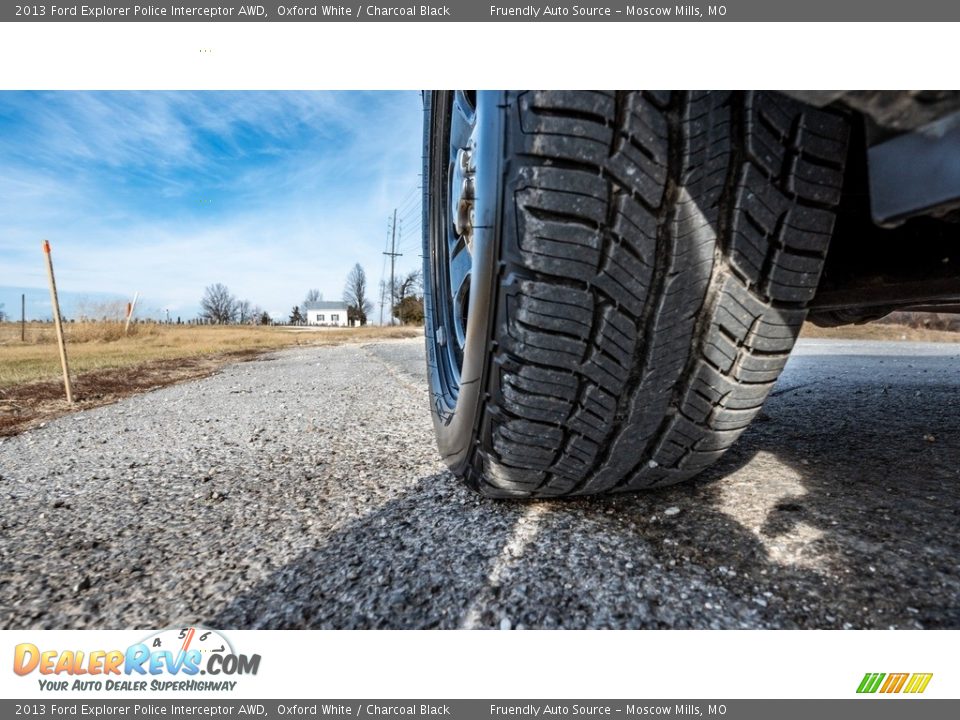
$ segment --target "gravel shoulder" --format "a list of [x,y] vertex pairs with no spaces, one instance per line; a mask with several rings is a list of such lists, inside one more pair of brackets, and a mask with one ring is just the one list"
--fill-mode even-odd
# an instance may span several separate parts
[[302,627],[349,628],[563,627],[574,628],[959,628],[960,620],[960,345],[802,340],[762,415],[724,459],[696,482],[657,492],[560,502],[523,503],[482,500],[460,486],[436,458],[423,375],[423,340],[416,339],[360,345],[295,348],[227,367],[210,377],[157,390],[50,422],[0,442],[0,624],[5,628],[153,628],[193,622],[219,628]]

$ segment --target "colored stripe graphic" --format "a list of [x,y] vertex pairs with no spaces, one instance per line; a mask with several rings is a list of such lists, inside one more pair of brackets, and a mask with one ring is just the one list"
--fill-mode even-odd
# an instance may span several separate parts
[[907,693],[923,693],[932,678],[933,673],[915,673],[912,676],[904,692]]
[[880,690],[881,693],[899,693],[907,680],[909,673],[890,673]]
[[886,675],[883,673],[870,673],[866,673],[857,690],[857,693],[875,693],[879,687],[881,682]]
[[933,673],[892,673],[888,675],[883,673],[871,673],[867,672],[855,692],[862,694],[870,694],[879,692],[883,694],[890,694],[905,693],[916,694],[923,693],[932,679]]

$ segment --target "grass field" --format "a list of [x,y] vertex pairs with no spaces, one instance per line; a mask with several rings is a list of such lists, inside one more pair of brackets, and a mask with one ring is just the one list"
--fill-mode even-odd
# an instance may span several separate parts
[[[33,323],[26,325],[26,341],[20,340],[20,325],[0,322],[0,436],[12,435],[64,413],[110,403],[129,395],[212,374],[227,363],[252,359],[266,351],[300,345],[328,345],[418,336],[424,331],[418,327],[374,327],[347,329],[134,324],[126,337],[121,323],[69,323],[66,327],[68,350],[75,401],[73,405],[66,404],[54,329],[51,324]],[[822,329],[806,324],[801,337],[817,338],[959,342],[960,333],[911,328],[904,325],[873,324]]]
[[[257,352],[299,345],[332,344],[414,336],[423,331],[419,328],[373,327],[349,329],[262,327],[258,326],[209,326],[142,324],[131,325],[129,335],[124,336],[122,323],[70,323],[65,326],[71,374],[80,375],[93,371],[133,368],[150,363],[188,359],[249,356]],[[47,380],[58,380],[61,376],[54,329],[51,323],[27,323],[26,342],[21,341],[19,323],[0,323],[0,389]],[[956,333],[897,325],[872,323],[838,328],[820,328],[806,323],[801,337],[816,338],[960,342],[960,333]]]
[[[205,326],[146,324],[131,325],[129,336],[124,336],[122,323],[68,323],[65,328],[71,374],[81,375],[88,372],[109,369],[133,368],[151,362],[251,353],[297,345],[334,344],[394,337],[409,337],[422,331],[418,328],[378,327],[339,329],[320,329],[310,332],[294,332],[282,327],[256,326]],[[60,378],[60,364],[54,328],[50,323],[29,323],[26,327],[26,342],[20,341],[20,324],[4,323],[0,325],[0,388]]]
[[[413,336],[423,331],[419,328],[373,327],[344,329],[243,326],[205,326],[150,324],[131,324],[129,336],[124,336],[122,323],[68,323],[65,327],[71,373],[78,376],[93,371],[127,369],[164,361],[251,355],[258,352],[298,345],[331,344]],[[19,323],[0,323],[0,389],[60,378],[60,366],[53,325],[49,323],[27,323],[26,342],[21,341]],[[809,324],[804,327],[801,337],[818,338],[960,342],[960,333],[911,328],[904,325],[872,324],[834,328],[819,328]]]
[[120,323],[71,323],[66,326],[67,346],[75,402],[71,406],[66,403],[54,328],[51,324],[35,323],[27,324],[25,341],[21,340],[20,325],[3,322],[0,326],[0,437],[12,435],[59,415],[110,403],[132,394],[212,374],[227,363],[253,359],[266,351],[301,345],[331,345],[417,336],[423,334],[420,327],[372,327],[349,329],[264,327],[260,326],[203,326],[147,324],[132,325],[126,336]]

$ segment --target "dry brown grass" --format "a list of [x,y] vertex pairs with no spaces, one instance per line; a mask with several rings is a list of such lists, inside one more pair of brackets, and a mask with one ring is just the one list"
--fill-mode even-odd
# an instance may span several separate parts
[[76,402],[70,406],[65,401],[54,327],[49,324],[35,323],[27,325],[26,342],[20,340],[20,325],[0,322],[0,437],[17,434],[27,428],[59,415],[110,403],[132,394],[211,374],[227,363],[254,359],[266,351],[292,346],[325,345],[415,337],[422,334],[422,327],[371,327],[354,329],[296,328],[250,326],[197,326],[146,324],[132,325],[126,337],[121,323],[70,323],[66,328],[69,358]]
[[831,328],[822,328],[809,323],[805,323],[800,336],[804,338],[813,338],[847,340],[898,341],[933,342],[955,343],[960,341],[960,332],[955,332],[922,328],[915,328],[905,325],[885,323],[869,323],[862,325],[850,325]]
[[[423,328],[403,327],[371,327],[355,329],[169,325],[146,323],[132,325],[126,337],[119,322],[79,322],[66,325],[68,352],[77,403],[73,407],[65,405],[54,327],[48,323],[28,323],[25,343],[20,340],[20,324],[0,322],[0,436],[14,434],[30,426],[69,411],[108,403],[130,394],[213,373],[226,363],[251,359],[266,351],[301,345],[328,345],[420,336]],[[880,323],[834,328],[822,328],[806,323],[800,337],[814,338],[944,342],[960,342],[960,333]]]
[[[78,375],[91,371],[134,367],[150,362],[264,351],[299,345],[334,344],[414,336],[423,331],[419,328],[375,327],[292,332],[289,328],[254,326],[198,326],[143,323],[130,326],[130,335],[124,336],[122,323],[99,322],[67,323],[65,329],[71,373]],[[28,323],[26,330],[26,341],[21,343],[19,323],[2,323],[0,327],[0,388],[59,378],[60,368],[54,327],[48,323]]]

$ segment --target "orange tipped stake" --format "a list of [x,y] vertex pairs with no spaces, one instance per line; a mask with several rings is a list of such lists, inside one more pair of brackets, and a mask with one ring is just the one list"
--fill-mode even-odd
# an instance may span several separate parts
[[127,303],[127,311],[124,332],[125,337],[128,333],[130,324],[136,305],[139,296],[139,292],[136,292],[132,301],[132,302]]
[[45,257],[51,296],[53,314],[64,381],[67,403],[73,404],[73,398],[62,321],[56,287],[50,246],[49,241],[43,240],[42,246]]

